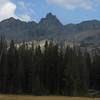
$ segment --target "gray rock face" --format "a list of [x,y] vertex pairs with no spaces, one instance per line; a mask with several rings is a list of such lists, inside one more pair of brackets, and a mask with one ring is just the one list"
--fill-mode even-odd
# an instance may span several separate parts
[[9,40],[13,39],[14,40],[26,40],[39,39],[43,39],[47,38],[46,39],[50,38],[62,40],[65,39],[76,39],[80,41],[89,41],[87,40],[91,41],[96,39],[99,40],[95,42],[97,42],[100,41],[100,21],[97,20],[85,21],[81,23],[77,24],[70,24],[64,25],[58,20],[56,16],[51,13],[48,13],[46,17],[41,19],[39,23],[33,22],[35,21],[29,22],[24,22],[17,19],[12,18],[12,17],[1,22],[0,23],[0,35],[5,35],[5,37]]

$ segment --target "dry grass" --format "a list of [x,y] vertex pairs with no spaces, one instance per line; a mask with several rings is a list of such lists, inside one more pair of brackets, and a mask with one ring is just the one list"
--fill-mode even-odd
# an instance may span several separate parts
[[63,97],[57,96],[59,97],[53,96],[55,97],[51,96],[44,96],[46,97],[42,96],[19,96],[15,95],[17,96],[13,95],[0,95],[0,100],[100,100],[100,98],[88,98],[82,97],[84,98],[80,97]]
[[0,100],[100,100],[100,98],[88,98],[82,97],[84,98],[80,97],[61,97],[60,96],[58,97],[53,96],[55,97],[52,96],[44,96],[46,97],[42,96],[19,96],[15,95],[17,96],[13,95],[0,95]]

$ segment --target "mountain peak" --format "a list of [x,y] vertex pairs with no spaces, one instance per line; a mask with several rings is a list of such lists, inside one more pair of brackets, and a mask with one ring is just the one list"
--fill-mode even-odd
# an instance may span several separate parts
[[15,19],[14,17],[11,17],[7,19],[2,21],[2,23],[14,23],[20,21],[19,19]]
[[59,22],[57,21],[59,21],[57,17],[56,16],[56,15],[51,14],[53,13],[48,13],[45,18],[45,19],[55,21]]
[[46,16],[46,18],[55,17],[57,17],[51,13],[48,13]]
[[11,17],[5,20],[6,21],[8,20],[12,22],[15,21],[19,20],[13,17]]
[[42,18],[39,23],[39,28],[38,26],[39,30],[39,34],[42,34],[40,33],[45,34],[52,34],[61,33],[63,25],[61,23],[56,16],[51,13],[48,13],[45,18]]
[[61,23],[56,16],[51,13],[48,13],[45,18],[42,18],[39,23],[42,24],[46,24],[47,25],[48,23],[48,26],[54,25],[61,26],[63,25]]
[[13,17],[10,17],[9,20],[17,20]]

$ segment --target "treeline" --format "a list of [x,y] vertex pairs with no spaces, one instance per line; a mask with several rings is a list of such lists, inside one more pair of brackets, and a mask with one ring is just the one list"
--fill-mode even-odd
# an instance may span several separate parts
[[71,47],[66,47],[66,49],[64,49],[51,41],[51,42],[46,41],[43,50],[39,45],[35,47],[33,42],[31,49],[29,48],[27,44],[23,43],[19,48],[16,47],[14,41],[12,40],[10,44],[10,45],[9,49],[5,40],[1,38],[0,43],[0,93],[22,94],[41,95],[57,95],[76,96],[84,96],[88,95],[88,91],[89,89],[100,90],[100,56],[99,54],[95,54],[95,55],[92,59],[87,51],[83,53],[79,47],[69,48]]

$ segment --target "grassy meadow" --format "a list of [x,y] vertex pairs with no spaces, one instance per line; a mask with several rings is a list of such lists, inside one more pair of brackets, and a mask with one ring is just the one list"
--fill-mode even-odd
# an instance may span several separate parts
[[26,96],[12,95],[0,95],[0,100],[100,100],[100,98],[95,98],[81,97],[63,97],[57,96],[59,97],[53,96]]

